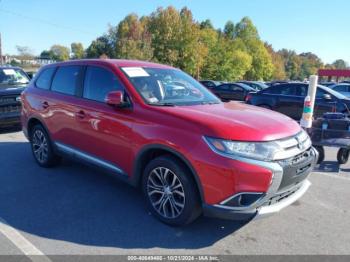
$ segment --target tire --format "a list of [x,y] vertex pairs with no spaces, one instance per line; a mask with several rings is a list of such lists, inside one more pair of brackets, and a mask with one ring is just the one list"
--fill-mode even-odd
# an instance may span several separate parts
[[350,150],[345,148],[340,148],[337,154],[337,160],[340,165],[347,163],[347,162],[349,158]]
[[53,149],[52,143],[45,129],[40,125],[36,125],[31,129],[30,134],[30,142],[33,155],[34,159],[35,159],[39,166],[47,168],[55,166],[60,162],[61,158],[57,155],[55,153]]
[[318,151],[319,155],[317,162],[317,164],[321,164],[324,160],[325,159],[325,155],[324,148],[321,146],[314,146],[314,148]]
[[181,226],[186,225],[194,221],[201,213],[201,208],[198,191],[191,175],[183,163],[171,156],[162,156],[152,160],[146,167],[143,174],[142,185],[143,191],[148,207],[154,216],[164,223],[173,226]]

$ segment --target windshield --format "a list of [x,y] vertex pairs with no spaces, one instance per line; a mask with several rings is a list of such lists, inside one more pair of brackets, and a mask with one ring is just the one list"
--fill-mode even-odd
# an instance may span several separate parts
[[188,75],[181,71],[176,69],[145,68],[139,67],[121,67],[122,70],[139,93],[148,104],[155,105],[169,106],[182,105],[209,104],[220,103],[220,100],[198,82]]
[[0,70],[0,84],[3,85],[18,85],[25,84],[29,83],[29,80],[25,73],[22,70],[14,68],[3,68],[1,69]]
[[322,89],[327,92],[339,99],[348,99],[347,97],[340,93],[330,88],[325,86],[320,85],[318,86],[321,90]]
[[245,90],[250,91],[256,91],[256,89],[255,88],[251,86],[246,83],[236,83],[237,85],[243,87]]
[[270,87],[269,86],[262,82],[256,82],[256,84],[257,84],[263,89]]

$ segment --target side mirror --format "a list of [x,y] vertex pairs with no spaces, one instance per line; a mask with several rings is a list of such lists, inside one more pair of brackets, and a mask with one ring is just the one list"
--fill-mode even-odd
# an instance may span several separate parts
[[332,100],[332,99],[331,95],[327,94],[324,94],[323,97],[323,99],[328,100]]
[[109,93],[108,93],[105,99],[106,104],[120,108],[122,108],[128,106],[128,103],[124,101],[124,93],[121,91],[113,91]]

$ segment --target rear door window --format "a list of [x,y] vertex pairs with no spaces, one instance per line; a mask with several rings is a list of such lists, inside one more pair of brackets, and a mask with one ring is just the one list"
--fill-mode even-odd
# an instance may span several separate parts
[[224,84],[217,87],[218,90],[223,90],[224,91],[229,90],[229,85],[228,84]]
[[296,94],[297,96],[301,96],[303,97],[307,96],[308,92],[308,86],[306,85],[297,85],[295,86],[296,90]]
[[48,68],[43,71],[38,78],[35,83],[35,86],[38,88],[47,90],[50,89],[50,88],[52,77],[56,69],[55,67],[50,67],[52,68]]
[[291,96],[296,95],[296,87],[293,85],[288,85],[284,86],[282,89],[281,87],[281,93],[279,94],[283,95],[287,95]]
[[263,91],[264,94],[273,94],[278,95],[276,94],[281,94],[281,88],[278,86],[274,86],[269,88],[268,88],[264,90]]
[[118,91],[118,90],[122,91],[123,89],[122,84],[114,73],[104,68],[95,66],[88,66],[85,74],[84,87],[83,97],[87,99],[93,100],[101,102],[104,102],[107,94],[112,91]]
[[230,88],[231,91],[239,92],[243,92],[243,88],[239,86],[235,85],[231,85]]
[[76,90],[79,83],[81,74],[82,68],[81,66],[61,66],[63,67],[59,67],[54,77],[52,84],[51,90],[57,92],[69,95],[75,95]]

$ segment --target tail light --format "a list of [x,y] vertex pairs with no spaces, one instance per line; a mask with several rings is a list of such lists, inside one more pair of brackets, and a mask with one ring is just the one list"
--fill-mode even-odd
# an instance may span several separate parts
[[248,93],[245,98],[246,103],[247,102],[252,98],[252,94]]

